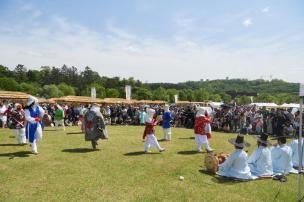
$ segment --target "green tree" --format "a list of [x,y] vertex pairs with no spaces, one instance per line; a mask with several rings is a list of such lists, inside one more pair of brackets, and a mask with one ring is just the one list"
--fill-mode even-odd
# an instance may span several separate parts
[[62,97],[63,95],[63,93],[59,90],[57,86],[53,84],[49,85],[44,85],[42,89],[40,91],[40,96],[43,97],[48,98],[46,99],[51,98]]
[[35,85],[31,83],[26,83],[24,82],[20,84],[20,88],[19,86],[20,91],[25,92],[27,93],[35,96],[38,92],[39,89],[37,89],[37,84],[35,87]]
[[0,78],[0,89],[10,91],[17,91],[19,90],[19,86],[17,82],[12,78]]
[[179,92],[177,91],[179,90],[173,89],[167,89],[167,93],[169,97],[169,101],[170,103],[174,103],[175,99],[174,97],[176,94],[177,96]]
[[167,90],[161,87],[160,87],[155,90],[153,92],[152,96],[153,100],[160,100],[167,101],[169,100],[169,96],[166,91]]
[[110,89],[106,89],[106,96],[109,98],[118,98],[120,94],[118,90],[113,88],[108,88]]
[[27,69],[23,66],[25,65],[19,64],[15,67],[14,71],[16,80],[16,81],[20,83],[20,82],[24,82],[28,80],[27,77]]
[[195,101],[199,101],[201,102],[205,101],[209,99],[209,94],[205,89],[201,88],[194,91],[194,97]]
[[221,96],[218,94],[210,94],[209,99],[211,101],[218,102],[222,101]]
[[138,89],[137,92],[137,99],[142,100],[150,100],[152,99],[152,95],[151,91],[150,91],[147,89],[142,87]]
[[230,103],[232,101],[232,97],[229,95],[225,93],[220,93],[221,99],[224,103]]
[[58,88],[63,94],[63,95],[67,96],[65,95],[75,95],[75,91],[74,87],[71,86],[64,83],[60,83],[58,86]]
[[91,96],[91,88],[95,87],[96,91],[96,97],[99,98],[105,98],[106,96],[106,92],[105,88],[101,85],[97,83],[93,83],[89,85],[88,85],[85,90],[84,93],[85,96]]
[[246,96],[237,96],[239,97],[235,97],[237,98],[235,99],[237,104],[245,105],[246,104],[250,104],[251,102],[251,101],[250,97]]

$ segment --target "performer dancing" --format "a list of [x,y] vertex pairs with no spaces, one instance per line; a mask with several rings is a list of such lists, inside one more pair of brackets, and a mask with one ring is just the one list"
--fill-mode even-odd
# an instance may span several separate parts
[[170,141],[171,139],[171,125],[170,120],[171,122],[172,117],[169,107],[169,105],[165,105],[164,110],[164,114],[162,116],[162,125],[164,133],[164,137],[163,139],[167,141]]
[[10,113],[9,118],[8,118],[11,123],[11,126],[10,126],[14,131],[15,136],[17,141],[19,145],[23,145],[26,144],[25,125],[25,113],[23,109],[22,110],[22,105],[16,102],[14,110]]
[[100,111],[100,105],[94,103],[87,113],[86,113],[84,117],[84,121],[85,139],[87,141],[91,141],[92,147],[95,151],[98,144],[98,142],[97,144],[98,139],[108,139],[108,134],[105,126],[104,119],[104,118],[101,112]]
[[35,154],[38,154],[37,145],[37,141],[41,140],[42,138],[42,129],[40,120],[41,120],[44,115],[44,111],[38,104],[38,99],[32,96],[28,97],[27,107],[25,110],[25,118],[27,122],[26,127],[26,137],[29,141],[30,144],[32,148],[32,152]]
[[211,152],[214,150],[209,146],[209,142],[208,139],[211,138],[211,128],[210,124],[212,123],[211,117],[207,116],[203,107],[198,107],[198,110],[196,114],[195,121],[194,131],[195,135],[196,149],[198,152],[202,152],[201,147],[201,146],[203,143],[207,152]]
[[159,144],[157,139],[154,134],[155,132],[155,131],[154,127],[157,125],[158,121],[154,118],[155,110],[150,108],[147,108],[146,110],[147,112],[145,120],[145,128],[143,136],[143,139],[145,139],[144,150],[146,153],[149,152],[149,148],[152,147],[156,147],[159,151],[160,152],[165,151],[165,148],[162,148]]

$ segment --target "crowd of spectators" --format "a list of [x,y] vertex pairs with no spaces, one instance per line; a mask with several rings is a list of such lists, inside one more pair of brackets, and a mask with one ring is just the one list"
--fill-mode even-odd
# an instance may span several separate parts
[[[211,116],[213,119],[212,127],[213,131],[236,132],[240,130],[240,128],[244,127],[248,128],[249,133],[258,134],[264,132],[271,135],[276,135],[280,136],[294,134],[299,125],[299,111],[296,109],[285,109],[277,108],[267,109],[249,105],[245,106],[229,105],[225,104],[218,108],[206,107],[206,115]],[[104,116],[106,124],[117,125],[144,125],[145,109],[148,107],[155,109],[157,116],[163,114],[163,108],[159,105],[138,105],[134,106],[128,105],[106,105],[101,107],[102,113]],[[44,121],[46,125],[57,126],[60,124],[64,126],[78,125],[89,107],[89,105],[75,105],[44,104],[40,105],[45,109],[46,112]],[[193,105],[189,106],[181,106],[171,105],[170,110],[172,114],[172,126],[176,127],[193,128],[196,110],[197,106]],[[0,102],[0,126],[5,127],[9,126],[10,112],[14,107],[13,103]]]

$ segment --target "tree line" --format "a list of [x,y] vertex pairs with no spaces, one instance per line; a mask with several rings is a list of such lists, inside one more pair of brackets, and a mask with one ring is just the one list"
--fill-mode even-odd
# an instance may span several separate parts
[[[254,92],[259,93],[253,99],[254,102],[274,102],[280,104],[285,103],[298,102],[298,97],[299,83],[291,83],[276,79],[269,81],[261,79],[256,80],[238,79],[230,79],[214,80],[202,79],[199,81],[193,81],[181,82],[176,84],[170,83],[144,83],[131,77],[127,79],[125,78],[100,76],[98,72],[94,71],[88,66],[82,71],[73,66],[71,68],[64,64],[61,68],[46,66],[41,66],[39,70],[30,69],[19,63],[12,71],[7,67],[0,65],[0,90],[16,91],[20,91],[41,97],[48,98],[65,96],[70,95],[90,96],[91,88],[95,86],[98,99],[107,97],[116,98],[125,98],[125,85],[132,85],[132,99],[157,100],[162,100],[170,102],[174,102],[174,95],[178,94],[179,100],[186,101],[205,101],[209,100],[216,101],[223,101],[227,103],[232,101],[232,97],[226,93],[230,91],[241,92]],[[247,96],[239,96],[234,99],[238,104],[247,104],[252,102],[251,98]]]

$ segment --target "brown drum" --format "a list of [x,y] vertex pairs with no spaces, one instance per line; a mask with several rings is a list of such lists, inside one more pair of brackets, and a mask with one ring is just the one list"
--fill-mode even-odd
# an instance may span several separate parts
[[228,158],[229,154],[225,153],[213,154],[215,153],[207,153],[205,157],[205,166],[207,170],[208,171],[215,174],[218,170],[219,169],[219,165],[221,164]]

